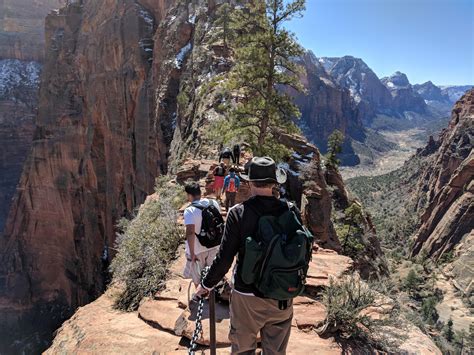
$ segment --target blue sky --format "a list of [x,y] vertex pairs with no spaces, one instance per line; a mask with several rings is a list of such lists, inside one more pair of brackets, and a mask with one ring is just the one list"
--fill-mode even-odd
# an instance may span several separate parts
[[351,55],[362,58],[375,72],[380,77],[387,76],[398,70],[406,73],[411,83],[420,83],[430,80],[439,85],[448,85],[474,84],[474,0],[307,0],[307,10],[303,19],[294,19],[287,27],[294,32],[303,46],[314,51],[317,56],[336,56]]

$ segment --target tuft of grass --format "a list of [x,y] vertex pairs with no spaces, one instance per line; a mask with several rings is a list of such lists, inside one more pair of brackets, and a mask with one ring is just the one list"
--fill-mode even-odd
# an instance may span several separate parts
[[131,220],[122,219],[118,226],[121,231],[116,241],[117,254],[111,264],[111,271],[113,275],[113,282],[124,286],[115,301],[115,307],[122,310],[129,311],[136,310],[144,297],[151,296],[164,287],[170,264],[174,259],[178,248],[183,238],[183,232],[177,221],[179,207],[184,202],[182,189],[177,185],[169,183],[169,177],[162,177],[157,180],[156,189],[156,199],[149,199],[139,210],[136,216]]

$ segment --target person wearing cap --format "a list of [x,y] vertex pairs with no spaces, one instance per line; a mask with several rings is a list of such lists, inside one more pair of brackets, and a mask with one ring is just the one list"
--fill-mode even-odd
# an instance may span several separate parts
[[250,199],[234,207],[229,211],[222,241],[218,252],[206,276],[202,281],[197,290],[197,295],[202,297],[217,284],[225,275],[233,263],[235,255],[237,259],[233,274],[234,278],[230,307],[230,317],[231,327],[229,336],[232,346],[232,354],[254,353],[257,347],[257,334],[261,334],[261,343],[264,354],[285,354],[290,334],[293,314],[292,300],[288,301],[286,308],[282,308],[277,300],[265,298],[258,291],[255,286],[244,283],[242,276],[242,263],[244,259],[246,238],[255,234],[260,216],[279,216],[290,208],[294,209],[297,216],[301,216],[296,208],[292,207],[276,198],[273,194],[273,187],[286,182],[286,173],[281,169],[277,168],[275,163],[270,157],[254,157],[250,163],[248,175],[241,175],[243,179],[249,181],[252,195]]

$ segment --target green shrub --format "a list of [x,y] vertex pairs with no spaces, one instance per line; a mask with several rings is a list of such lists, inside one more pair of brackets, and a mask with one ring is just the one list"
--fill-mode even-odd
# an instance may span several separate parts
[[432,296],[427,298],[422,301],[422,306],[421,311],[424,321],[431,325],[435,325],[439,318],[439,315],[436,309],[437,300],[436,297]]
[[356,276],[352,275],[337,281],[331,278],[329,286],[323,291],[323,304],[325,305],[327,313],[325,324],[319,331],[320,334],[327,333],[337,333],[347,338],[363,335],[362,326],[369,330],[373,326],[375,321],[362,312],[369,307],[376,306],[376,293],[372,290]]
[[351,257],[352,258],[357,258],[362,251],[365,250],[365,246],[363,242],[363,236],[364,232],[362,227],[364,219],[364,217],[361,205],[357,203],[352,203],[344,212],[344,219],[343,224],[335,224],[336,233],[341,243],[343,254]]
[[408,274],[404,281],[404,286],[407,291],[412,292],[416,291],[419,289],[421,282],[422,284],[422,280],[421,278],[414,269],[411,269]]
[[183,238],[183,233],[177,222],[177,209],[183,202],[183,195],[182,190],[179,186],[169,183],[169,179],[165,177],[157,180],[156,192],[158,198],[148,200],[140,209],[135,218],[130,221],[122,219],[119,225],[121,232],[118,236],[116,243],[117,254],[111,263],[111,270],[114,282],[124,286],[115,302],[115,306],[120,309],[129,311],[136,310],[140,302],[144,297],[152,295],[163,287],[171,261],[175,258],[176,251]]

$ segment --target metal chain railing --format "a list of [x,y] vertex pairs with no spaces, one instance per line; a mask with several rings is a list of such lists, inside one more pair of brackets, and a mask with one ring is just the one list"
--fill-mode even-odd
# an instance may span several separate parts
[[[197,347],[197,341],[202,337],[203,333],[202,322],[202,318],[204,307],[204,297],[200,297],[199,300],[196,321],[196,327],[193,333],[193,335],[191,339],[189,350],[189,355],[195,355],[195,354]],[[209,268],[208,266],[201,271],[201,280],[205,278],[208,272]]]

